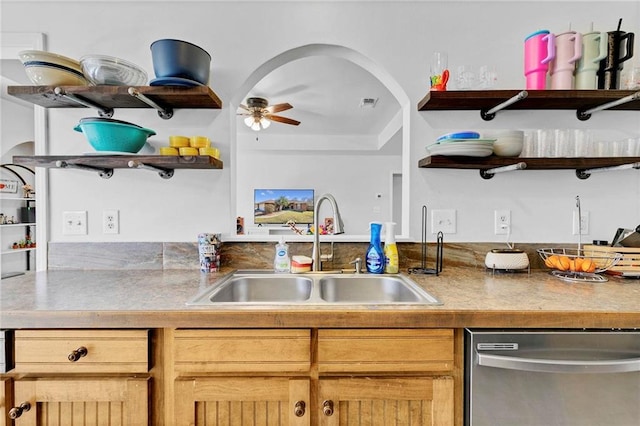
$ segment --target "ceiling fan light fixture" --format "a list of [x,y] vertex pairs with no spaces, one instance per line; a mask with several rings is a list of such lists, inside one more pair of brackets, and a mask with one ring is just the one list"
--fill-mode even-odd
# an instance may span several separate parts
[[259,131],[261,129],[260,122],[256,120],[255,120],[250,127],[251,127],[251,129],[255,131]]
[[264,117],[263,116],[260,120],[260,125],[261,125],[263,129],[265,129],[269,127],[271,123],[269,120]]
[[245,126],[251,127],[254,122],[254,118],[251,116],[249,116],[244,119]]

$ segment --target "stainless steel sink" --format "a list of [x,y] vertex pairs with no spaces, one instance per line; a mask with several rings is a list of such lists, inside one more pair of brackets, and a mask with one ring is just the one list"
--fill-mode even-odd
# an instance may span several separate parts
[[213,288],[211,292],[203,295],[198,302],[194,300],[192,304],[211,303],[272,303],[276,302],[280,303],[301,302],[310,298],[314,280],[300,276],[258,275],[256,276],[229,276],[221,283]]
[[224,277],[189,301],[186,305],[203,306],[258,305],[322,305],[349,304],[353,305],[378,304],[405,305],[409,304],[430,305],[438,305],[442,303],[405,275],[382,275],[325,273],[281,274],[263,270],[253,271],[244,271],[240,270]]
[[440,302],[413,282],[401,276],[354,275],[353,275],[324,277],[319,280],[319,287],[320,297],[327,302],[338,303],[344,303],[348,302],[359,303],[436,303]]

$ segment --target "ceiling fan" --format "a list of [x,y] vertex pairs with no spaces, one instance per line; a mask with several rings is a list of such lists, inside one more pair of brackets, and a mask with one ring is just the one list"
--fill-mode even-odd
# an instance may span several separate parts
[[240,104],[240,108],[245,111],[238,114],[247,116],[244,120],[245,124],[253,130],[258,131],[262,129],[266,129],[270,124],[270,121],[274,121],[282,123],[296,126],[300,124],[299,121],[273,114],[293,108],[293,106],[288,103],[282,103],[269,106],[267,99],[259,97],[251,97],[247,99],[247,105]]

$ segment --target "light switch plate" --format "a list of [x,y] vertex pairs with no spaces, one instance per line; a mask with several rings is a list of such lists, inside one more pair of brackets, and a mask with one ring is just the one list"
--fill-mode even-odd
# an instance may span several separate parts
[[63,225],[62,231],[63,235],[87,235],[87,211],[64,211],[63,214]]
[[440,231],[446,234],[456,234],[456,209],[448,209],[446,210],[432,210],[431,215],[431,230],[432,234],[436,234]]

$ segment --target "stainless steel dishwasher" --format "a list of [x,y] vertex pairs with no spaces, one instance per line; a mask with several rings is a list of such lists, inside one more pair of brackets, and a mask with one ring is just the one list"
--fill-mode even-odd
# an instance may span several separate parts
[[585,331],[565,330],[523,330],[469,329],[465,333],[465,424],[469,426],[575,426],[640,426],[640,330]]

